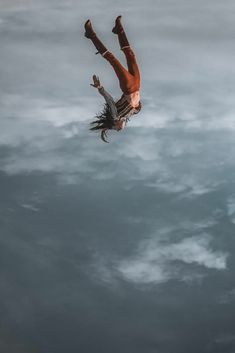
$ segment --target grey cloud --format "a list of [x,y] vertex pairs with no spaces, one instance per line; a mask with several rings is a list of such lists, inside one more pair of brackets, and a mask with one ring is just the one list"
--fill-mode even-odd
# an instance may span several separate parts
[[39,211],[39,208],[38,208],[33,205],[29,204],[22,204],[21,206],[24,208],[28,209],[32,211],[37,212]]
[[218,303],[221,304],[232,304],[235,300],[235,288],[233,288],[231,289],[227,291],[226,291],[220,295],[218,297]]
[[228,198],[227,203],[227,208],[228,216],[229,216],[232,223],[235,223],[235,196],[233,195],[232,195]]

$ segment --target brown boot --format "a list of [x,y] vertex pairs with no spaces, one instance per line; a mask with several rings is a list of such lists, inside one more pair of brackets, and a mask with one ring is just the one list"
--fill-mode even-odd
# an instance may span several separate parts
[[112,32],[118,35],[119,45],[120,43],[120,49],[126,48],[131,46],[130,45],[126,35],[123,27],[121,23],[121,17],[123,16],[118,16],[116,19],[115,23],[115,27],[112,30]]
[[85,28],[85,32],[84,36],[90,39],[92,39],[95,35],[96,37],[96,34],[93,29],[91,23],[91,21],[89,20],[87,20],[84,26]]
[[121,23],[121,17],[123,16],[119,15],[116,19],[115,21],[115,25],[112,30],[113,33],[116,34],[117,34],[124,31],[124,30]]
[[87,20],[84,27],[85,27],[85,37],[90,38],[97,50],[96,54],[99,54],[99,52],[102,56],[108,51],[104,44],[103,44],[97,36],[92,27],[91,22],[90,20]]

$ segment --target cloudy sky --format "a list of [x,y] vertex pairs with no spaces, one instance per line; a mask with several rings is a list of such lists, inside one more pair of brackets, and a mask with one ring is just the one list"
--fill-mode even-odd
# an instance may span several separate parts
[[[0,351],[10,353],[133,353],[235,353],[235,163],[235,40],[235,4],[233,0],[115,0],[0,0],[0,33],[1,49],[0,72],[0,222]],[[124,62],[116,37],[111,31],[115,17],[121,15],[140,67],[142,112],[131,119],[125,131],[109,133],[109,144],[103,143],[97,134],[89,131],[89,124],[103,106],[103,99],[90,84],[93,73],[99,76],[104,86],[117,100],[121,93],[112,69],[84,36],[83,23],[89,18],[107,46]]]

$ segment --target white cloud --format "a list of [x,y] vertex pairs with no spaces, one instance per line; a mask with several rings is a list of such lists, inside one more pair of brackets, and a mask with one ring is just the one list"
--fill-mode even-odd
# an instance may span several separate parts
[[[227,254],[222,252],[213,250],[210,245],[211,241],[211,237],[206,234],[202,234],[202,235],[186,238],[177,243],[165,244],[159,241],[151,240],[140,245],[136,255],[131,258],[122,260],[117,264],[117,268],[120,274],[128,281],[142,284],[167,282],[170,279],[176,278],[184,280],[188,280],[189,276],[185,276],[182,265],[195,265],[209,269],[222,270],[226,269],[226,262]],[[191,277],[193,278],[194,272],[192,271]]]

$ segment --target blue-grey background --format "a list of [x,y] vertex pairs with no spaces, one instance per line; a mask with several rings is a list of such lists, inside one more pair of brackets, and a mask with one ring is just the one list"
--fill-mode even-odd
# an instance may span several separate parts
[[[0,0],[0,37],[1,47],[0,70],[0,223],[0,351],[10,353],[144,353],[235,353],[235,162],[235,4],[233,0],[115,0]],[[90,84],[93,73],[98,75],[106,89],[117,99],[121,93],[113,70],[84,36],[83,23],[89,18],[107,46],[125,63],[116,36],[110,31],[118,14],[123,14],[123,22],[139,63],[142,78],[141,95],[143,108],[140,114],[133,117],[124,131],[109,133],[109,144],[104,144],[97,134],[89,131],[89,124],[103,105],[103,99]]]

